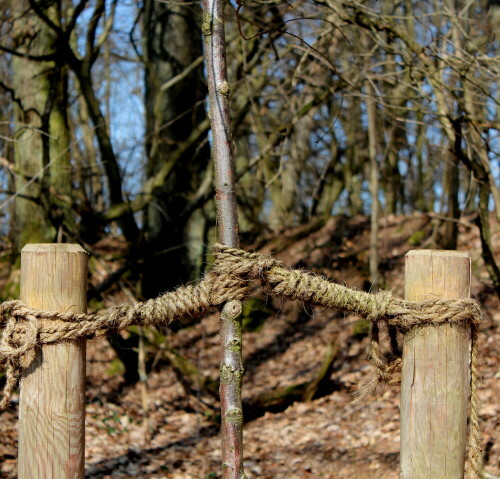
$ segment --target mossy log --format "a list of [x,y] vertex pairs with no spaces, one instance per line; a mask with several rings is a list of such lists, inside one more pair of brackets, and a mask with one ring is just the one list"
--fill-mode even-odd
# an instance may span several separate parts
[[218,397],[219,381],[211,379],[210,377],[203,374],[194,364],[173,348],[168,347],[164,349],[164,354],[170,363],[178,379],[181,383],[187,393],[189,394],[195,391],[204,391],[215,397]]
[[[264,393],[244,403],[244,417],[246,421],[254,419],[262,415],[267,411],[282,411],[295,402],[311,401],[329,380],[333,365],[339,350],[338,343],[328,344],[322,363],[315,372],[311,380],[278,388]],[[173,368],[176,375],[183,386],[187,394],[191,394],[195,391],[203,391],[214,397],[218,397],[219,382],[205,375],[190,361],[175,349],[166,347],[163,352]]]
[[285,409],[290,405],[298,401],[303,402],[311,401],[326,383],[329,379],[332,369],[334,361],[337,356],[339,348],[337,343],[328,345],[323,362],[316,371],[312,379],[304,382],[281,387],[262,394],[246,404],[245,413],[245,419],[249,420],[259,416],[268,410],[280,411]]

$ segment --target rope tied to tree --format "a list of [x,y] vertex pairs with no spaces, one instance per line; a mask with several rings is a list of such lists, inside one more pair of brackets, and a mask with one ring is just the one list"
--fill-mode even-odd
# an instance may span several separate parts
[[[286,268],[282,262],[268,256],[216,244],[213,249],[215,261],[212,270],[197,284],[182,286],[175,290],[141,303],[114,306],[91,314],[45,311],[30,308],[17,299],[0,304],[0,368],[5,370],[6,381],[0,406],[0,410],[7,408],[19,378],[21,369],[28,366],[34,360],[37,346],[69,340],[102,336],[133,326],[167,325],[175,321],[198,318],[230,300],[243,300],[251,294],[252,282],[257,282],[270,294],[291,300],[300,300],[308,304],[357,313],[372,322],[370,360],[376,371],[376,377],[359,391],[358,400],[372,394],[380,383],[400,384],[401,360],[396,337],[398,330],[403,333],[424,325],[453,324],[468,324],[471,329],[471,399],[468,478],[480,477],[481,457],[477,394],[478,375],[477,370],[477,334],[482,315],[478,302],[472,299],[434,299],[418,302],[398,299],[389,291],[381,291],[374,294],[347,288],[312,273]],[[384,324],[387,329],[389,338],[388,352],[384,352],[380,329]]]

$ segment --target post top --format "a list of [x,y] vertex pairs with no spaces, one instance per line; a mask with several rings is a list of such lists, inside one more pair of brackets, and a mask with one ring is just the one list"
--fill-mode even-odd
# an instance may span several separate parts
[[445,250],[438,250],[424,249],[422,250],[411,250],[407,252],[406,256],[443,256],[462,257],[469,258],[470,256],[467,251]]
[[22,248],[22,252],[45,253],[63,252],[68,253],[87,253],[81,246],[77,244],[61,243],[45,243],[43,244],[27,244]]

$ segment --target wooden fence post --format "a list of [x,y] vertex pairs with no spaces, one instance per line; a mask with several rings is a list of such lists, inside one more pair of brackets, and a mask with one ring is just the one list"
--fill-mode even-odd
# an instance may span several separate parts
[[[38,350],[34,362],[22,373],[19,413],[18,479],[84,479],[85,361],[85,339],[73,341],[44,346]],[[88,255],[80,246],[69,244],[32,244],[24,247],[21,254],[21,299],[29,306],[45,310],[86,312],[87,272]]]
[[[405,335],[403,350],[401,398],[401,479],[463,479],[464,469],[467,431],[467,414],[470,389],[470,331],[468,325],[445,325],[420,327]],[[465,252],[423,250],[409,252],[406,257],[405,284],[405,299],[416,301],[435,298],[466,298],[470,296],[470,256]]]

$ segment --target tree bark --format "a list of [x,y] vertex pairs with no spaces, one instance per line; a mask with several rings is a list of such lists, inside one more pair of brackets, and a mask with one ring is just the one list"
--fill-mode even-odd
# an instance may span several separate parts
[[370,187],[371,203],[370,226],[370,254],[369,258],[370,280],[373,286],[378,278],[379,255],[378,244],[378,239],[379,201],[378,197],[379,191],[379,170],[377,158],[377,131],[376,127],[377,123],[375,98],[374,100],[372,88],[368,86],[368,93],[370,96],[367,102],[368,130],[370,168]]
[[[458,227],[458,223],[452,220],[458,219],[459,213],[458,193],[459,191],[459,175],[457,158],[454,151],[450,151],[444,165],[444,169],[442,185],[443,186],[442,203],[444,208],[442,212],[449,220],[444,221],[441,226],[442,230],[439,236],[438,246],[443,249],[452,250],[456,249],[457,243]],[[458,144],[456,139],[455,144]]]
[[[145,69],[146,139],[147,162],[146,171],[146,181],[153,178],[169,165],[169,169],[160,182],[155,182],[148,199],[144,225],[145,246],[143,250],[145,259],[142,287],[144,296],[151,297],[182,282],[190,281],[198,278],[203,268],[203,239],[207,225],[204,214],[199,211],[187,217],[180,216],[200,186],[210,159],[206,127],[194,137],[194,141],[178,156],[177,151],[205,122],[206,117],[203,104],[206,94],[203,78],[203,66],[198,60],[202,54],[201,26],[201,10],[199,5],[145,0],[143,8],[143,45]],[[160,278],[155,273],[159,268],[166,273]],[[182,75],[179,81],[169,82]]]
[[[202,31],[205,38],[205,53],[210,105],[210,117],[212,128],[214,161],[216,176],[216,195],[218,230],[218,238],[220,242],[231,247],[239,247],[238,230],[238,218],[235,188],[234,155],[229,106],[229,96],[232,88],[228,82],[225,39],[224,0],[203,0],[203,18]],[[221,378],[220,382],[222,445],[222,479],[246,479],[243,464],[243,413],[241,392],[243,372],[242,355],[242,326],[241,321],[242,303],[236,299],[224,304],[220,314],[221,326],[222,359],[220,370]]]
[[[61,87],[57,82],[51,85],[51,81],[59,76],[59,67],[53,62],[35,61],[15,55],[12,59],[13,76],[12,83],[16,97],[20,100],[13,105],[16,124],[14,152],[16,170],[20,173],[16,177],[16,192],[20,194],[15,201],[15,212],[16,244],[18,253],[27,242],[42,243],[53,241],[55,237],[55,231],[51,226],[42,205],[42,196],[46,194],[49,176],[48,171],[49,166],[61,172],[67,157],[63,154],[60,158],[50,157],[50,145],[55,153],[57,137],[51,139],[50,118],[55,106],[51,99],[51,89]],[[47,55],[54,52],[56,39],[53,33],[30,7],[28,0],[12,1],[11,5],[14,17],[12,37],[18,52],[33,55]],[[46,12],[54,11],[56,3],[50,2],[46,7]],[[61,167],[54,166],[57,160],[61,160]],[[61,143],[66,139],[63,130]],[[54,123],[57,116],[56,112],[52,118]],[[63,176],[55,173],[55,178]],[[68,146],[61,145],[61,150]]]

